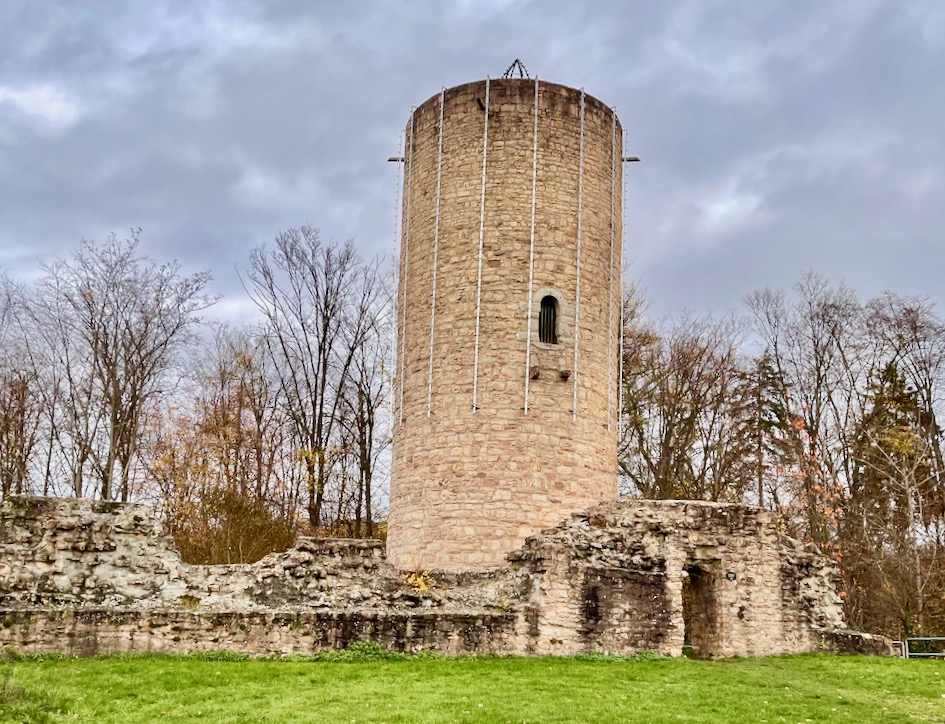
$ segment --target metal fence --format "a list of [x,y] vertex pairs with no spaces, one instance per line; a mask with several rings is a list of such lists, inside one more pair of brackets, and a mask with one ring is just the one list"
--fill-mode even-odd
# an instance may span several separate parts
[[945,658],[945,637],[911,637],[900,641],[894,641],[893,644],[899,647],[901,658]]

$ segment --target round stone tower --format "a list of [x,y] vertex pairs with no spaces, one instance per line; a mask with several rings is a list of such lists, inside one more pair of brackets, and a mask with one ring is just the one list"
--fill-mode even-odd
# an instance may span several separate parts
[[622,131],[613,109],[580,90],[531,79],[503,79],[474,82],[441,91],[414,111],[406,127],[402,225],[397,303],[397,358],[388,550],[390,562],[401,569],[480,569],[504,565],[506,554],[521,545],[525,538],[602,499],[616,498],[616,464],[622,211]]

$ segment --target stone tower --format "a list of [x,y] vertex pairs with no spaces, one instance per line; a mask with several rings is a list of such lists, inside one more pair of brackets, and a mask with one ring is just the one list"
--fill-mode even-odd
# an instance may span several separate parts
[[391,563],[403,569],[481,569],[499,566],[525,538],[600,500],[616,497],[616,464],[622,212],[622,130],[613,110],[583,91],[531,78],[477,81],[445,90],[420,105],[410,117],[405,133],[403,205],[397,307],[397,358],[388,552]]

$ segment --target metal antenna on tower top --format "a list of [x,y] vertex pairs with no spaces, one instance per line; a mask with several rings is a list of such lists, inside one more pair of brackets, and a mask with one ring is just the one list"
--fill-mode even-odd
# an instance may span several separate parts
[[520,59],[516,58],[510,65],[503,74],[503,78],[512,78],[516,76],[520,78],[530,78],[527,70]]

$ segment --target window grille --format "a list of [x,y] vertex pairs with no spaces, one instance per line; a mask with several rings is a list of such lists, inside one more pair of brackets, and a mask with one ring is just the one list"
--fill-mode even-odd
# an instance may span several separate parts
[[557,331],[557,322],[558,304],[555,296],[547,295],[541,301],[539,317],[539,339],[541,343],[557,344],[558,340]]

